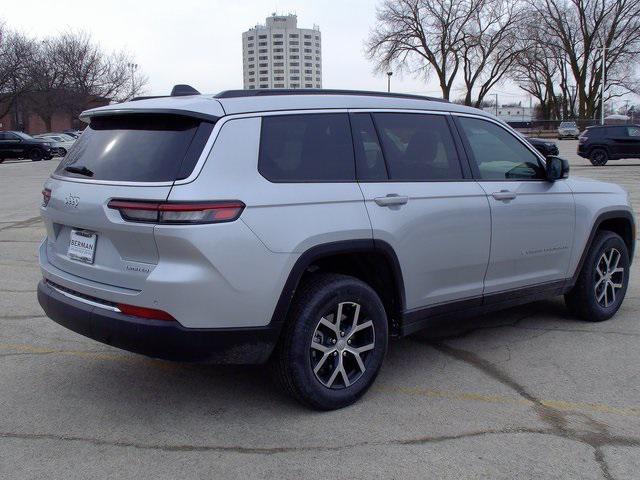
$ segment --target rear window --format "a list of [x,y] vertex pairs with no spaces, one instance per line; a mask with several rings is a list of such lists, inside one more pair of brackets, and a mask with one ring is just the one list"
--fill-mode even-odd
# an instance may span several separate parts
[[213,123],[185,116],[149,114],[134,114],[118,116],[95,117],[70,149],[65,158],[56,170],[56,174],[69,177],[99,180],[137,182],[165,182],[187,178],[193,170],[213,129]]
[[266,116],[262,118],[261,139],[259,161],[259,171],[267,179],[274,182],[334,182],[355,180],[355,163],[348,114],[299,114],[297,115],[286,115]]

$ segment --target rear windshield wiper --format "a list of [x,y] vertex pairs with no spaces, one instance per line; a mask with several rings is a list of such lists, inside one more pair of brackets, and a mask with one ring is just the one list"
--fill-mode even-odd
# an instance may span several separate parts
[[85,176],[92,177],[94,174],[94,172],[86,167],[87,166],[77,167],[72,166],[68,166],[64,168],[65,171]]

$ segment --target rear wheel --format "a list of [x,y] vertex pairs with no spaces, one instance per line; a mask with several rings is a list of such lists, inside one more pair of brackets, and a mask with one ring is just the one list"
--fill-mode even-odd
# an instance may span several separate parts
[[591,162],[594,166],[605,166],[608,161],[608,155],[607,151],[601,148],[596,148],[591,151],[589,158]]
[[596,322],[609,319],[617,312],[621,305],[626,293],[629,277],[629,256],[627,246],[618,234],[608,231],[599,231],[596,236],[574,287],[565,297],[565,301],[571,313],[584,320]]
[[29,159],[35,162],[36,161],[40,161],[43,159],[44,155],[42,151],[39,148],[35,148],[30,151],[29,152]]
[[274,365],[277,377],[286,392],[305,405],[320,410],[330,410],[345,407],[357,401],[369,388],[377,376],[387,348],[388,326],[384,308],[377,294],[365,283],[353,277],[334,274],[316,274],[303,284],[296,295],[274,359]]
[[59,149],[58,147],[58,152],[57,156],[63,157],[67,154],[67,150],[64,148],[60,147]]

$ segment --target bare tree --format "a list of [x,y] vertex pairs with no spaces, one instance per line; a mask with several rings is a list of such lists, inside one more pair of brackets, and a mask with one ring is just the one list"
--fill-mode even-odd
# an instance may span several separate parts
[[562,96],[558,86],[562,83],[563,53],[561,48],[538,27],[539,23],[535,18],[539,15],[536,11],[530,10],[525,13],[528,22],[522,28],[518,37],[518,54],[514,64],[508,75],[519,87],[537,99],[539,105],[537,112],[543,119],[561,119],[560,107],[557,100]]
[[34,52],[34,42],[23,36],[11,30],[2,22],[0,22],[0,93],[3,101],[0,105],[0,117],[6,115],[12,108],[15,109],[18,98],[23,93],[29,88],[30,78],[28,74],[28,64]]
[[123,52],[118,52],[107,54],[84,32],[72,32],[66,33],[55,39],[55,55],[57,60],[65,65],[66,102],[71,114],[78,115],[95,97],[108,98],[117,102],[130,98],[142,92],[147,81],[145,76],[130,67],[132,60],[130,56]]
[[607,96],[611,97],[620,94],[619,87],[623,87],[628,74],[630,65],[637,64],[640,51],[640,2],[636,0],[527,0],[535,13],[536,28],[541,29],[548,41],[561,48],[569,71],[575,83],[579,117],[591,117],[598,110],[600,101],[600,87],[603,73],[601,63],[603,46],[607,49],[605,69],[607,78]]
[[444,99],[449,99],[454,82],[458,74],[462,60],[461,56],[468,24],[486,0],[385,0],[377,11],[377,24],[371,33],[366,45],[367,56],[375,62],[375,70],[383,72],[389,69],[403,70],[427,76],[432,72],[436,73]]
[[494,86],[502,81],[512,69],[521,51],[522,45],[517,39],[523,24],[523,9],[521,3],[507,0],[479,0],[478,4],[467,24],[463,26],[465,33],[462,38],[462,49],[463,77],[465,88],[465,104],[478,107],[482,104],[485,97]]
[[28,101],[30,109],[40,116],[45,124],[47,131],[51,131],[54,112],[64,111],[66,106],[68,83],[68,76],[67,65],[60,61],[58,53],[59,45],[57,39],[46,39],[39,44],[28,63],[27,69],[30,79]]

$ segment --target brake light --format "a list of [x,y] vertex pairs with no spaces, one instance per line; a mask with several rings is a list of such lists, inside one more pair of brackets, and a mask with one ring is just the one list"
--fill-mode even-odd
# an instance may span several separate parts
[[141,318],[157,320],[175,321],[175,318],[168,313],[161,310],[152,309],[148,308],[135,306],[126,304],[117,304],[118,309],[124,314],[133,316]]
[[43,198],[42,206],[45,207],[47,206],[51,198],[51,189],[46,188],[42,190],[42,194]]
[[118,210],[124,220],[136,222],[167,224],[204,224],[228,222],[236,220],[242,212],[245,206],[243,202],[237,201],[195,202],[190,203],[178,202],[161,203],[130,200],[111,200],[108,204],[109,208]]

